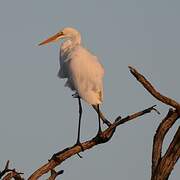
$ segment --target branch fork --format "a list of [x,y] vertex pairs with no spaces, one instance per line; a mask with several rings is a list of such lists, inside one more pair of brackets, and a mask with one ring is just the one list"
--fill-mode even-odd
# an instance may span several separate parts
[[[155,89],[149,81],[141,74],[137,70],[131,66],[128,67],[131,73],[150,94],[155,98],[165,104],[171,106],[166,116],[162,121],[158,127],[154,136],[153,142],[152,159],[151,176],[151,180],[167,180],[174,167],[180,156],[180,128],[179,126],[171,142],[164,155],[161,154],[162,149],[163,141],[166,135],[169,130],[180,117],[180,104],[176,101],[168,97],[163,95]],[[71,147],[68,147],[54,154],[50,160],[45,164],[35,171],[27,180],[36,180],[43,175],[50,172],[50,176],[47,180],[52,180],[56,179],[59,175],[63,174],[64,170],[57,171],[54,169],[67,159],[77,154],[81,157],[79,154],[81,152],[93,148],[93,147],[110,141],[118,127],[123,124],[151,112],[154,111],[158,114],[161,113],[156,109],[154,104],[153,106],[122,118],[119,115],[113,122],[106,119],[102,112],[100,113],[100,117],[103,123],[107,125],[106,129],[101,133],[95,137],[80,144],[83,146],[76,145]],[[22,173],[18,173],[15,169],[9,169],[9,161],[7,161],[4,170],[0,172],[0,179],[7,180],[13,179],[18,180],[24,180],[21,176]],[[97,106],[93,106],[96,112],[98,112]]]

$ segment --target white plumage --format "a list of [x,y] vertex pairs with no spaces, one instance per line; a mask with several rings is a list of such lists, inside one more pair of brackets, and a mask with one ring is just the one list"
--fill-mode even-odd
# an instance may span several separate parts
[[80,33],[76,30],[72,28],[65,28],[59,32],[38,45],[48,44],[47,43],[59,40],[61,38],[65,40],[62,44],[60,48],[60,69],[58,73],[59,78],[63,78],[67,79],[65,86],[69,87],[73,91],[75,91],[75,95],[78,99],[79,105],[79,117],[78,134],[77,141],[75,145],[80,145],[83,151],[83,148],[80,142],[80,129],[81,119],[82,113],[81,98],[88,103],[92,105],[97,108],[98,112],[99,129],[98,130],[97,136],[101,135],[100,114],[99,104],[101,104],[103,100],[103,82],[104,70],[102,66],[96,57],[81,45],[81,38]]
[[[97,58],[90,53],[80,45],[75,45],[77,46],[73,48],[66,59],[62,64],[63,59],[65,59],[64,56],[60,56],[61,67],[58,75],[59,75],[60,78],[67,78],[67,82],[66,82],[65,86],[67,86],[78,93],[79,96],[84,100],[90,104],[96,105],[101,103],[103,99],[103,84],[102,80],[104,73],[104,71],[101,64],[98,62]],[[63,46],[61,48],[61,52],[63,52],[64,51]]]
[[52,41],[56,41],[61,38],[64,38],[65,40],[62,44],[60,48],[60,69],[57,75],[61,78],[67,78],[67,81],[65,85],[66,86],[77,93],[80,97],[88,103],[94,105],[101,104],[103,99],[103,82],[104,70],[102,66],[96,57],[81,45],[81,38],[80,33],[76,30],[72,28],[64,28],[63,30],[58,33],[47,40],[41,43],[40,45],[45,44]]

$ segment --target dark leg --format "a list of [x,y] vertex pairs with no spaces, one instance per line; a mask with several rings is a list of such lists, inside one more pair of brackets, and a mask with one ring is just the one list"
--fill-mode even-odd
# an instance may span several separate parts
[[80,133],[81,121],[82,113],[82,109],[81,100],[79,96],[78,96],[79,110],[79,118],[78,129],[78,133],[77,140],[76,144],[80,144]]
[[98,124],[99,122],[98,134],[99,136],[102,132],[101,128],[100,115],[100,111],[99,104],[97,105],[98,113]]
[[[76,92],[74,96],[72,97],[77,98],[78,98],[79,110],[79,117],[78,130],[78,134],[76,144],[74,146],[80,145],[78,146],[80,146],[82,151],[84,151],[82,144],[80,142],[80,130],[81,124],[82,110],[81,99],[79,95],[78,96]],[[59,152],[53,155],[52,159],[55,159],[56,161],[56,156],[62,153],[62,151]],[[81,159],[82,157],[78,152],[77,154]],[[69,148],[65,149],[66,150]]]
[[[105,123],[108,127],[111,126],[111,123],[108,121],[100,110],[99,108],[99,111],[100,117],[104,124]],[[92,106],[95,110],[98,114],[98,106],[96,105],[92,105]]]
[[[79,110],[79,117],[78,130],[78,134],[76,144],[73,146],[79,145],[80,146],[82,151],[84,151],[83,147],[80,141],[80,132],[81,124],[82,110],[81,100],[79,96],[76,98],[78,98]],[[78,154],[78,155],[81,159],[83,157]]]

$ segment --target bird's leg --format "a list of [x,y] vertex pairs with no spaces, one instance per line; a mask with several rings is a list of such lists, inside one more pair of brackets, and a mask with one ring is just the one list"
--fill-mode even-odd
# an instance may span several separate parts
[[78,129],[78,133],[77,140],[75,146],[78,145],[81,147],[82,151],[84,150],[81,143],[80,142],[80,132],[81,124],[82,110],[81,100],[79,96],[78,97],[79,111],[79,118]]
[[77,144],[80,144],[80,133],[81,121],[82,113],[82,109],[81,100],[79,96],[78,96],[79,110],[79,120],[78,127],[78,131]]
[[100,118],[100,111],[99,104],[97,105],[98,115],[98,122],[99,126],[98,127],[98,131],[97,136],[99,136],[102,132]]
[[[102,133],[101,125],[100,118],[101,118],[99,105],[100,104],[96,105],[98,117],[98,123],[99,127],[98,125],[98,130],[97,134],[93,139],[98,142],[101,143],[103,142],[102,135],[101,137]],[[94,104],[94,106],[95,106],[95,105]]]
[[[108,121],[100,110],[99,108],[99,113],[100,117],[104,124],[106,124],[108,127],[111,126],[111,123]],[[94,108],[97,113],[98,113],[98,106],[96,105],[92,105],[93,109]]]

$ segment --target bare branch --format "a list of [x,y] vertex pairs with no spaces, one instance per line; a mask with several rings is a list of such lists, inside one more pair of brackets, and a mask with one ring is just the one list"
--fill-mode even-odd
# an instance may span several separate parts
[[64,173],[64,170],[61,170],[57,172],[53,169],[51,171],[51,176],[47,179],[50,180],[55,180],[58,175],[59,177],[59,175]]
[[161,154],[163,141],[165,137],[165,136],[168,131],[173,125],[176,121],[178,117],[179,117],[177,112],[175,111],[172,110],[174,109],[169,109],[169,111],[167,115],[162,121],[159,126],[154,137],[153,143],[152,160],[152,175],[153,175],[156,169],[158,164],[161,159]]
[[[165,118],[163,119],[158,128],[154,137],[153,143],[152,160],[152,169],[151,180],[167,180],[174,166],[178,160],[180,156],[180,126],[166,151],[163,157],[161,153],[163,142],[165,136],[169,130],[180,116],[180,104],[174,100],[159,93],[144,76],[140,74],[137,70],[130,66],[129,67],[130,71],[136,78],[144,87],[150,94],[160,101],[175,108],[176,109],[169,109],[169,111]],[[155,105],[143,110],[135,113],[124,118],[117,117],[113,123],[106,119],[102,112],[100,112],[100,117],[103,122],[108,126],[102,133],[89,140],[84,142],[80,145],[75,145],[71,147],[66,148],[53,155],[51,159],[45,164],[34,172],[27,180],[35,180],[42,176],[50,171],[51,174],[48,180],[54,180],[58,176],[64,172],[63,170],[56,172],[54,168],[59,165],[67,159],[77,154],[81,157],[78,153],[92,148],[97,145],[108,142],[111,139],[115,132],[117,127],[127,122],[135,119],[145,114],[152,112],[154,110],[156,113],[161,114],[155,107]],[[8,180],[12,179],[19,180],[23,180],[19,173],[14,170],[10,170],[8,167],[10,162],[8,160],[4,169],[0,174],[1,179],[3,176],[3,180]],[[92,106],[95,110],[98,114],[98,110],[96,106]]]
[[158,128],[154,137],[153,143],[152,160],[152,171],[151,180],[167,180],[175,164],[179,158],[180,154],[180,143],[179,138],[180,140],[180,127],[178,130],[166,152],[164,156],[162,157],[161,151],[162,151],[163,140],[164,140],[166,134],[180,116],[180,104],[174,100],[168,97],[161,94],[153,87],[149,81],[134,68],[130,66],[129,67],[130,71],[136,78],[144,87],[150,94],[160,101],[175,108],[175,110],[171,109],[169,111],[165,118],[163,119]]
[[174,166],[178,160],[180,156],[180,127],[179,127],[169,147],[167,151],[163,157],[162,158],[152,176],[151,180],[167,180],[169,176],[172,171]]
[[2,178],[6,173],[10,171],[9,168],[9,159],[6,163],[4,170],[0,172],[0,178]]
[[12,170],[7,174],[4,176],[2,180],[9,180],[13,179],[18,180],[23,180],[25,179],[21,177],[21,173],[22,175],[23,173],[18,172],[14,169]]
[[19,173],[14,170],[13,170],[7,174],[3,179],[4,180],[8,180],[12,179],[19,180],[24,180],[24,178],[20,177],[22,176],[20,175],[24,173]]
[[13,178],[16,180],[24,180],[20,175],[24,173],[17,172],[15,169],[9,169],[9,165],[10,161],[8,160],[3,171],[1,172],[0,173],[0,179],[7,180],[9,180]]
[[173,107],[178,110],[179,114],[180,112],[180,104],[174,100],[161,94],[153,87],[149,81],[134,68],[130,66],[129,67],[130,71],[135,77],[144,87],[150,94],[160,101],[164,103]]
[[[144,110],[133,114],[126,117],[122,119],[120,117],[116,118],[116,119],[112,125],[102,132],[102,133],[100,137],[98,136],[95,137],[90,140],[87,141],[82,143],[82,146],[84,151],[93,147],[96,145],[100,144],[105,143],[110,140],[113,135],[115,131],[116,127],[124,123],[143,115],[147,113],[150,113],[153,109],[154,111],[154,106],[151,107]],[[66,148],[65,149],[53,155],[53,156],[50,161],[35,171],[28,179],[28,180],[32,180],[37,179],[43,175],[47,173],[54,168],[59,165],[64,161],[74,155],[81,152],[82,150],[83,149],[79,146],[74,146]]]

